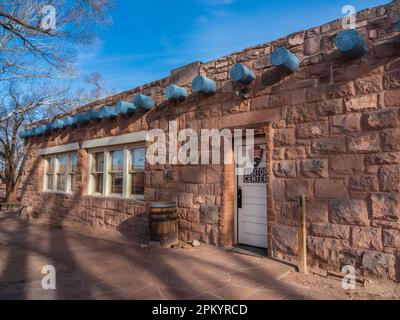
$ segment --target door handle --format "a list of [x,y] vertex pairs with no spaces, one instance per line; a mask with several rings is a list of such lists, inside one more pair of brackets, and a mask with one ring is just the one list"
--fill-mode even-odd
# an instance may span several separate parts
[[238,187],[237,194],[237,206],[238,208],[242,208],[242,188],[240,187]]

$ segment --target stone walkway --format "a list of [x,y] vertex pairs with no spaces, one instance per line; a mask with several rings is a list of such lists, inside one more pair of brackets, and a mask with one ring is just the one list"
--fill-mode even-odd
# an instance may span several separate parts
[[[28,224],[22,221],[0,217],[0,299],[222,299],[326,299],[331,297],[285,281],[285,275],[291,272],[292,268],[265,258],[244,255],[209,246],[189,249],[163,249],[151,250],[90,237],[67,230]],[[42,290],[41,281],[44,276],[41,272],[43,265],[54,265],[56,269],[57,290]]]

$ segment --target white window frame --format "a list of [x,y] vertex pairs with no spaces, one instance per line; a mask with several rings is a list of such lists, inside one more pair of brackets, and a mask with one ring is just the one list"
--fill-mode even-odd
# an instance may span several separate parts
[[[130,179],[131,176],[129,172],[131,160],[131,154],[130,149],[137,148],[146,148],[142,142],[141,144],[133,144],[108,147],[98,148],[90,150],[89,149],[88,166],[87,191],[87,195],[93,196],[123,198],[139,200],[144,200],[144,195],[136,195],[130,194]],[[111,193],[111,177],[110,173],[111,165],[111,152],[117,150],[123,150],[123,187],[122,194],[115,194]],[[92,166],[95,153],[98,153],[103,151],[104,155],[103,180],[103,190],[101,194],[93,192],[94,186],[94,180],[92,174]]]
[[[43,185],[42,190],[43,192],[68,194],[72,193],[72,187],[73,175],[76,174],[76,171],[74,172],[71,171],[71,158],[72,154],[75,154],[77,158],[77,152],[63,152],[65,153],[53,154],[45,155],[42,160],[44,164],[43,167]],[[58,157],[61,156],[67,156],[67,169],[65,173],[66,181],[64,190],[57,190],[58,172],[59,164]],[[47,169],[49,161],[53,162],[53,166],[51,174],[53,180],[51,190],[47,185],[48,174],[47,173]]]

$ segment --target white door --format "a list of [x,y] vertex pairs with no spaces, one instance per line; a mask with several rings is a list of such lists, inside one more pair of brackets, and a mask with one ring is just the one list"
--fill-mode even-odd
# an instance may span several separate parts
[[266,184],[266,145],[255,144],[255,168],[251,169],[244,169],[243,174],[237,174],[237,191],[238,195],[237,202],[237,243],[247,245],[264,248],[267,248],[267,206],[266,199],[267,195]]

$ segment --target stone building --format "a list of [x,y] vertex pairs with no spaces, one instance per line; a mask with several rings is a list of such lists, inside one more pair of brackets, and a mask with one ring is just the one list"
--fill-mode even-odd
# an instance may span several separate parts
[[[345,265],[354,265],[363,276],[399,280],[400,219],[400,34],[396,26],[400,15],[400,2],[394,1],[386,5],[362,11],[357,14],[357,30],[367,44],[368,52],[358,59],[349,59],[335,46],[335,38],[342,29],[341,20],[335,21],[205,63],[196,62],[171,71],[168,77],[91,104],[56,118],[61,119],[104,106],[114,107],[120,101],[131,102],[138,93],[152,97],[156,103],[152,109],[138,108],[130,113],[68,126],[48,132],[25,137],[25,163],[22,202],[31,217],[46,219],[56,224],[79,223],[98,229],[115,229],[140,236],[148,236],[148,208],[151,201],[176,201],[179,215],[179,238],[186,241],[197,239],[213,245],[229,246],[241,243],[268,248],[268,256],[296,263],[297,249],[297,196],[303,194],[307,197],[307,241],[309,266],[338,271]],[[265,183],[246,184],[235,173],[235,164],[151,165],[143,160],[146,145],[146,132],[157,127],[168,133],[171,121],[176,121],[177,129],[190,128],[199,133],[201,129],[255,129],[257,143],[263,150],[260,168],[265,168]],[[292,73],[271,64],[271,54],[279,47],[285,47],[299,59],[300,67]],[[253,72],[255,79],[251,84],[244,85],[230,79],[231,68],[239,62]],[[200,74],[216,82],[216,93],[207,94],[192,92],[192,80]],[[182,102],[164,98],[164,90],[170,83],[187,89],[188,95]],[[238,187],[242,188],[242,209],[237,208]],[[46,124],[49,119],[33,126]]]

